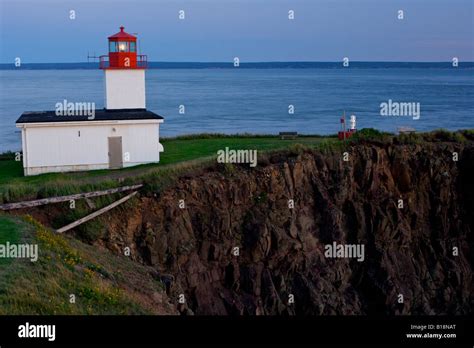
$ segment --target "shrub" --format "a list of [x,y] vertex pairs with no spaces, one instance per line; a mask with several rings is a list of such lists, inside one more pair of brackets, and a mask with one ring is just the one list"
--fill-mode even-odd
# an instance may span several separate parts
[[376,129],[370,128],[365,128],[358,131],[350,138],[349,137],[349,141],[353,142],[366,141],[379,141],[386,142],[390,140],[393,136],[393,134],[387,132],[383,132]]
[[77,235],[83,240],[87,242],[92,243],[104,237],[105,233],[105,227],[98,217],[94,219],[89,221],[77,227]]
[[232,175],[236,170],[235,166],[231,163],[224,163],[224,171],[225,175]]
[[290,146],[288,150],[291,155],[299,155],[303,153],[308,151],[310,149],[307,146],[299,143],[295,143]]
[[0,156],[0,160],[14,160],[15,158],[15,153],[11,151],[6,151],[8,152],[1,153]]
[[432,133],[427,133],[426,136],[427,140],[433,141],[452,142],[463,142],[466,140],[462,133],[460,132],[451,132],[447,130],[443,129],[438,129],[431,132]]
[[423,136],[423,135],[416,133],[412,132],[414,133],[401,133],[396,139],[398,143],[403,144],[419,144],[423,142],[424,141]]
[[474,140],[474,129],[468,129],[464,130],[460,131],[460,132],[464,137],[465,138],[471,140],[471,141]]

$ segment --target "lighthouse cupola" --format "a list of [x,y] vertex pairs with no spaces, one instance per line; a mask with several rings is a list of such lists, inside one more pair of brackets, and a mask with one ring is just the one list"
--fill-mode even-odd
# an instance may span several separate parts
[[108,55],[100,56],[100,69],[103,69],[105,74],[105,108],[110,110],[117,109],[146,109],[145,100],[145,70],[147,67],[147,55],[137,55],[137,37],[125,32],[122,25],[119,32],[107,38],[109,51]]
[[109,37],[108,36],[109,47],[108,62],[104,59],[101,68],[105,69],[108,68],[117,68],[121,69],[128,68],[146,68],[146,56],[142,55],[137,55],[137,37],[125,32],[122,25],[119,32]]

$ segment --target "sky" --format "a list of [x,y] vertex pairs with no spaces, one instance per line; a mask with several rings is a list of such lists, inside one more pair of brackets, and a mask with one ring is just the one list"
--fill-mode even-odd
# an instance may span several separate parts
[[[456,56],[461,61],[474,61],[474,0],[133,0],[0,0],[0,63],[13,63],[17,56],[24,63],[85,62],[88,54],[107,54],[107,37],[119,31],[121,25],[125,26],[125,31],[138,34],[141,53],[147,54],[150,61],[193,62],[231,62],[237,56],[241,62],[296,61],[340,61],[346,56],[352,61],[449,61]],[[294,10],[294,20],[288,19],[289,10]],[[185,11],[185,19],[179,19],[179,10]],[[404,19],[398,19],[398,10],[403,10]],[[70,10],[75,11],[75,19],[70,18]]]

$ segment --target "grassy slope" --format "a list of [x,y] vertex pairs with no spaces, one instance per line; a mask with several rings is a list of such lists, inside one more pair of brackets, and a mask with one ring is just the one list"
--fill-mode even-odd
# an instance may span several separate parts
[[[0,216],[0,244],[4,244],[7,242],[14,243],[18,243],[20,235],[20,231],[18,225],[11,219],[4,216]],[[0,267],[11,263],[11,260],[9,259],[0,258]]]
[[117,179],[129,178],[124,184],[138,182],[138,177],[146,173],[151,174],[155,171],[160,175],[162,170],[168,170],[180,162],[182,164],[191,160],[209,159],[216,155],[217,151],[226,147],[237,149],[255,149],[260,152],[288,148],[295,144],[302,144],[312,147],[320,145],[321,143],[334,142],[334,138],[310,137],[304,137],[293,140],[280,140],[277,136],[251,137],[225,136],[221,137],[201,138],[188,138],[164,139],[162,141],[166,152],[162,153],[160,164],[145,165],[117,170],[100,170],[77,173],[53,173],[36,176],[24,177],[22,173],[21,162],[16,162],[12,160],[0,160],[0,202],[9,202],[64,194],[70,194],[74,192],[108,188],[117,186]]
[[[8,259],[8,263],[0,263],[0,314],[154,314],[172,313],[172,309],[164,300],[162,283],[150,277],[151,269],[134,262],[123,256],[116,256],[107,250],[87,245],[67,236],[58,235],[50,231],[29,217],[22,219],[0,215],[0,242],[6,241],[38,244],[39,258],[36,263],[25,259]],[[76,295],[76,303],[70,304],[70,294]]]

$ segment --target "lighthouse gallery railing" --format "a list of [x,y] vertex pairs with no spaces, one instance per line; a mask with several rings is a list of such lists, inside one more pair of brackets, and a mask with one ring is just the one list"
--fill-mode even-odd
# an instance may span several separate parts
[[[147,68],[148,66],[147,59],[147,55],[136,55],[137,58],[136,63],[136,67],[139,68]],[[109,56],[107,55],[103,55],[99,57],[99,68],[102,69],[108,68],[110,67]]]

